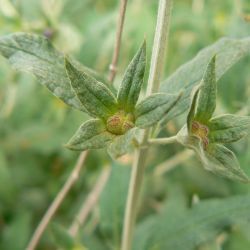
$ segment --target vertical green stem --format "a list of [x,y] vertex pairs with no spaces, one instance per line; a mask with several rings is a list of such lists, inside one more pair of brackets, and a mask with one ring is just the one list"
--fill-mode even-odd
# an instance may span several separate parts
[[[157,20],[151,62],[148,84],[147,91],[147,95],[151,94],[158,91],[159,86],[163,69],[164,60],[167,43],[168,32],[169,26],[170,16],[172,4],[172,0],[159,0],[159,4]],[[134,163],[133,165],[130,182],[125,213],[124,224],[122,239],[122,250],[130,250],[131,248],[134,228],[134,226],[136,219],[138,200],[143,180],[144,171],[146,163],[146,157],[148,148],[142,148],[136,150]],[[143,144],[147,142],[149,134],[149,130],[145,130],[143,136]]]
[[147,95],[149,95],[153,93],[158,91],[162,75],[165,57],[167,45],[167,41],[169,30],[170,19],[172,6],[172,0],[160,0],[159,3],[157,21],[154,40],[151,60],[150,71],[149,75],[147,91]]

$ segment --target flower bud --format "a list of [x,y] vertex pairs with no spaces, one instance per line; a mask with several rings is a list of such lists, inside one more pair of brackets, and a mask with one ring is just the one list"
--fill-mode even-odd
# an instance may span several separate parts
[[134,116],[130,113],[128,113],[128,114],[123,111],[119,111],[112,116],[108,118],[107,123],[107,130],[111,133],[118,135],[120,135],[124,134],[129,130],[134,127]]

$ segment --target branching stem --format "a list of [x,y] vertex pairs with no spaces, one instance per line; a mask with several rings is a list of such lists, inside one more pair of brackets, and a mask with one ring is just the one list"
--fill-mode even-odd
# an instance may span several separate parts
[[[168,30],[170,18],[170,13],[172,4],[172,0],[159,0],[159,6],[158,10],[157,23],[155,33],[149,76],[147,91],[148,96],[154,92],[158,91],[160,81],[162,73],[164,60],[167,41]],[[146,163],[146,157],[148,148],[144,148],[136,150],[135,157],[131,175],[127,200],[123,229],[122,242],[121,250],[131,250],[134,227],[137,212],[138,200],[143,180],[144,171]],[[149,131],[148,129],[144,131],[143,138],[143,143],[147,143],[149,135]]]
[[161,138],[149,139],[148,142],[150,144],[156,144],[160,145],[169,144],[176,142],[176,136],[172,136],[172,137]]

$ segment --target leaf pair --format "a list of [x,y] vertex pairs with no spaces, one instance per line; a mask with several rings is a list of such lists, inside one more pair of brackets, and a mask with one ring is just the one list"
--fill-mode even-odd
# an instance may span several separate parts
[[[167,113],[179,99],[179,95],[170,95],[163,93],[157,93],[146,98],[137,104],[143,81],[146,63],[146,44],[144,42],[130,63],[125,73],[119,90],[116,97],[112,93],[107,86],[85,73],[79,70],[67,58],[65,61],[65,67],[73,89],[81,104],[94,119],[86,122],[82,125],[71,139],[67,145],[70,149],[77,150],[84,150],[90,148],[101,148],[109,146],[108,150],[111,155],[115,157],[124,154],[131,145],[137,133],[138,128],[146,128],[153,125],[159,121],[163,115]],[[133,128],[132,133],[126,133]]]
[[215,69],[216,57],[214,56],[209,63],[200,85],[199,86],[194,93],[190,109],[187,118],[187,123],[177,135],[178,141],[190,148],[194,149],[199,156],[203,164],[204,168],[217,174],[244,182],[249,182],[249,179],[240,167],[237,159],[233,152],[221,144],[238,141],[247,134],[250,126],[250,117],[246,116],[239,116],[228,114],[223,115],[212,118],[212,116],[216,107],[216,92],[217,90]]
[[[146,128],[153,125],[159,121],[169,112],[179,99],[181,95],[175,94],[171,95],[163,93],[155,94],[146,98],[137,104],[143,81],[146,63],[146,46],[145,41],[140,48],[129,65],[125,73],[119,90],[116,97],[103,82],[104,78],[74,60],[65,58],[63,54],[57,51],[45,37],[32,34],[22,33],[14,33],[0,38],[0,53],[7,58],[14,68],[31,73],[56,96],[70,106],[87,113],[95,119],[88,121],[81,126],[69,142],[67,146],[74,150],[84,150],[92,148],[102,148],[108,146],[111,142],[116,143],[123,141],[129,144],[134,140],[131,132],[128,136],[131,139],[126,138],[127,132],[135,126],[134,132],[140,128]],[[117,148],[114,144],[110,150],[115,155],[119,155],[126,151],[125,149],[128,145],[125,143],[124,148],[118,152],[111,149]],[[118,136],[125,136],[125,139],[114,140]]]

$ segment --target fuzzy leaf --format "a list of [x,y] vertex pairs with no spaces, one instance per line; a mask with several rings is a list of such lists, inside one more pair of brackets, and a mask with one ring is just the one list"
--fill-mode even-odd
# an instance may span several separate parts
[[108,148],[108,152],[113,159],[117,159],[119,157],[132,151],[134,147],[134,141],[138,136],[138,128],[133,128],[123,135],[117,136],[113,139],[113,141],[109,144]]
[[205,169],[214,173],[221,176],[231,179],[243,182],[249,182],[249,179],[240,167],[237,159],[233,152],[221,145],[213,143],[208,145],[208,148],[204,149],[202,142],[199,138],[195,136],[189,135],[187,129],[186,125],[177,133],[177,141],[186,147],[194,150],[200,159],[202,164]]
[[211,118],[216,107],[216,94],[217,90],[216,81],[215,67],[216,57],[214,56],[209,63],[205,72],[200,88],[198,96],[196,108],[195,119],[202,122],[206,122]]
[[88,149],[98,149],[106,147],[112,140],[112,139],[116,136],[106,131],[106,127],[102,120],[96,119],[92,119],[82,124],[71,139],[70,140],[65,146],[70,149],[72,150],[81,151]]
[[[181,213],[176,216],[175,210],[169,211],[168,207],[162,212],[152,216],[148,217],[148,219],[141,222],[137,228],[134,241],[133,242],[133,250],[175,250],[193,250],[202,244],[215,239],[215,238],[227,228],[237,225],[247,225],[250,218],[250,194],[246,195],[242,195],[221,199],[210,199],[200,202],[188,210]],[[144,231],[146,227],[148,230]],[[168,203],[168,198],[166,203]]]
[[[64,58],[63,54],[57,51],[45,37],[33,34],[21,33],[16,33],[0,37],[0,54],[1,54],[8,59],[10,63],[15,69],[26,72],[31,73],[57,97],[59,98],[67,104],[77,109],[85,111],[84,107],[82,105],[79,101],[71,87],[69,79],[68,79],[64,65]],[[84,66],[80,66],[86,70],[87,70]]]
[[162,93],[159,93],[151,95],[143,100],[136,106],[135,111],[136,122],[135,123],[136,126],[142,128],[146,128],[155,124],[174,107],[178,101],[180,97],[180,93],[179,95],[175,95]]
[[206,169],[213,172],[214,173],[228,178],[246,183],[250,181],[248,177],[240,167],[239,163],[234,153],[222,145],[218,144],[211,144],[208,149],[205,153],[206,158],[202,158],[202,162],[205,168]]
[[187,110],[190,105],[190,95],[194,86],[200,83],[211,56],[216,54],[217,61],[216,68],[216,80],[218,81],[225,72],[229,69],[242,58],[250,53],[250,37],[246,37],[248,38],[238,39],[222,38],[213,44],[202,50],[191,60],[185,64],[181,66],[168,78],[161,84],[160,91],[167,93],[178,93],[182,89],[184,89],[184,93],[177,105],[169,112],[162,122],[163,123],[181,114]]
[[106,119],[114,113],[117,109],[116,99],[111,92],[103,83],[99,82],[94,78],[77,68],[73,64],[72,65],[66,57],[65,62],[65,66],[72,86],[77,96],[82,104],[86,109],[92,116],[101,118]]
[[146,45],[145,40],[144,42],[130,63],[126,71],[118,93],[118,103],[121,108],[128,112],[134,111],[133,110],[135,105],[136,105],[140,92],[143,81],[144,73],[145,73],[146,59]]
[[187,118],[187,127],[189,133],[191,131],[191,127],[195,113],[196,104],[199,91],[199,88],[197,88],[194,93],[192,100],[192,101],[189,112]]
[[242,138],[248,134],[250,126],[250,117],[248,116],[240,116],[227,114],[225,115],[218,116],[210,120],[209,125],[210,132],[209,133],[209,140],[210,142],[221,143],[228,143],[240,140]]

